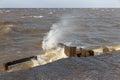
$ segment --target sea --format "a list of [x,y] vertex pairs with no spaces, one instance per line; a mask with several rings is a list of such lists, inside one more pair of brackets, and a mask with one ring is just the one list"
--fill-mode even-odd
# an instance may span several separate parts
[[[120,9],[108,8],[99,8],[101,9],[95,8],[45,8],[28,8],[30,9],[24,8],[20,9],[12,8],[13,9],[5,8],[6,9],[2,8],[0,10],[0,72],[2,72],[4,64],[7,62],[26,57],[30,56],[44,54],[40,52],[47,49],[52,49],[56,47],[58,43],[63,43],[67,45],[77,46],[82,47],[90,47],[106,45],[115,45],[120,44]],[[32,63],[27,64],[29,67],[31,64]],[[50,56],[45,56],[48,57]]]

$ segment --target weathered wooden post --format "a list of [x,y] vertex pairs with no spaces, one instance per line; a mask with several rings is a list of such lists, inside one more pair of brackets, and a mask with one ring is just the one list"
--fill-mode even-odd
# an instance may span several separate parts
[[20,59],[8,62],[7,62],[3,64],[5,71],[9,70],[9,66],[21,63],[28,61],[30,61],[32,59],[36,59],[37,61],[37,56],[29,56],[31,57],[27,57]]
[[64,51],[65,53],[68,57],[72,57],[77,55],[77,51],[76,53],[77,48],[73,46],[66,46],[65,44],[61,43],[59,43],[60,48],[61,47],[64,47]]
[[65,45],[64,51],[67,56],[71,57],[76,56],[76,47],[66,46]]
[[64,51],[67,56],[70,57],[76,56],[81,57],[82,57],[94,56],[94,51],[93,50],[89,50],[82,48],[81,47],[78,51],[77,48],[78,47],[71,46],[67,46],[61,43],[59,43],[59,46],[64,47]]

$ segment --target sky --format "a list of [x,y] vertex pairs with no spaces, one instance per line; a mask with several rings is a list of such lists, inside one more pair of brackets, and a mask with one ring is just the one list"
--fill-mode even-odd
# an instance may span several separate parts
[[0,0],[0,8],[120,8],[120,0]]

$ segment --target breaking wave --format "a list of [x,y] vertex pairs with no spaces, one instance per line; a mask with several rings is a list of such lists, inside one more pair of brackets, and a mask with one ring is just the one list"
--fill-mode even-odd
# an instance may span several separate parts
[[77,40],[77,35],[82,27],[81,26],[78,21],[67,18],[66,18],[64,19],[63,19],[59,22],[55,24],[54,23],[52,27],[51,28],[51,29],[44,38],[43,40],[43,44],[42,47],[44,50],[49,49],[55,48],[58,47],[58,43],[65,43],[67,45],[72,45],[73,41],[75,43],[79,42]]
[[[68,46],[75,46],[79,48],[81,47],[84,48],[89,48],[94,51],[96,52],[95,55],[99,55],[103,52],[106,47],[110,50],[108,51],[113,51],[120,50],[120,45],[114,45],[114,41],[113,43],[110,43],[109,39],[107,39],[108,33],[110,32],[105,32],[104,37],[100,37],[104,35],[100,33],[103,31],[97,31],[99,27],[98,27],[93,24],[94,26],[90,25],[90,23],[92,23],[96,20],[92,20],[93,21],[91,22],[91,20],[88,20],[87,21],[89,21],[90,22],[86,23],[86,20],[86,18],[84,22],[84,20],[80,21],[79,17],[73,16],[68,16],[63,18],[62,19],[62,20],[57,23],[53,24],[53,25],[50,30],[46,35],[43,40],[42,45],[42,47],[45,52],[45,54],[39,57],[39,61],[46,63],[51,62],[58,59],[65,58],[67,57],[64,52],[64,48],[60,46],[59,47],[59,43],[62,43]],[[93,46],[92,47],[92,48],[89,47]],[[100,22],[101,24],[101,19]],[[108,24],[107,27],[108,29]],[[105,25],[104,27],[106,28]],[[109,43],[110,45],[107,44]],[[97,23],[99,23],[98,21]],[[101,28],[103,28],[102,26]]]

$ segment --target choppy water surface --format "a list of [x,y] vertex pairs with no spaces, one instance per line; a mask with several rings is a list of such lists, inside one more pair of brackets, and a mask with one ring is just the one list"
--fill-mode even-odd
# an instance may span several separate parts
[[[87,46],[106,45],[119,44],[120,38],[120,14],[120,9],[0,9],[0,58],[1,58],[0,62],[1,64],[7,61],[15,59],[22,57],[33,55],[40,54],[41,48],[42,50],[41,46],[43,38],[50,29],[51,26],[53,26],[53,24],[57,23],[57,29],[58,27],[62,28],[66,27],[65,29],[69,32],[66,32],[64,37],[60,39],[61,41],[59,42],[63,42],[71,44],[78,46]],[[58,34],[54,34],[53,36],[57,35]],[[68,33],[70,34],[68,35],[67,33]],[[61,30],[63,29],[58,29]]]

